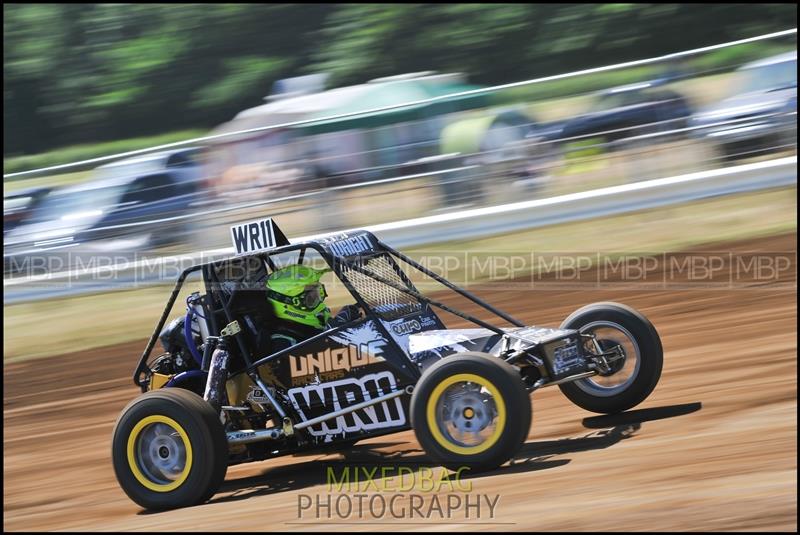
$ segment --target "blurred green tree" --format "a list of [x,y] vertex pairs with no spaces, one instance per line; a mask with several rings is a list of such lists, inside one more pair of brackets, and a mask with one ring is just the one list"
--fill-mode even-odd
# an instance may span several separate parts
[[785,29],[796,25],[796,4],[181,4],[4,4],[4,155],[36,153],[53,147],[157,134],[185,128],[212,127],[244,108],[261,103],[275,79],[318,71],[331,72],[334,85],[362,82],[375,77],[425,70],[465,73],[472,82],[495,84],[654,55]]

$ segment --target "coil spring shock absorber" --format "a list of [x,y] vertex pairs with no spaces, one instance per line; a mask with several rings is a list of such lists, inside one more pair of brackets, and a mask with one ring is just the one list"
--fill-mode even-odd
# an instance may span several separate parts
[[[216,344],[208,366],[208,375],[205,392],[203,398],[218,411],[221,411],[222,406],[226,404],[227,396],[225,388],[228,376],[228,369],[229,353],[227,349],[227,343],[228,339],[240,331],[239,323],[235,321],[222,329],[220,337],[208,337],[207,344]],[[203,366],[207,365],[205,355],[203,361]],[[210,347],[207,347],[205,353],[207,354]]]

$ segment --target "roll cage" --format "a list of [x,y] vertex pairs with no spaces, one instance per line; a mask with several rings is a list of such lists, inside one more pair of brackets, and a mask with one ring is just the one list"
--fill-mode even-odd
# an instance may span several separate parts
[[[213,310],[207,316],[210,337],[220,337],[223,327],[238,320],[231,306],[237,294],[235,290],[229,298],[220,290],[225,282],[219,279],[218,270],[234,262],[246,262],[254,257],[272,272],[276,269],[273,257],[288,253],[298,252],[298,263],[302,264],[309,250],[315,251],[343,284],[367,318],[372,320],[399,353],[408,354],[387,331],[382,321],[398,319],[431,305],[501,335],[521,338],[497,326],[451,307],[420,293],[400,267],[398,261],[430,277],[450,290],[470,300],[485,310],[517,327],[524,327],[523,323],[450,282],[377,239],[371,232],[359,231],[335,235],[319,240],[281,246],[265,251],[231,257],[192,266],[180,272],[167,303],[134,372],[134,383],[144,391],[148,389],[148,377],[152,372],[147,362],[186,279],[193,273],[201,271],[206,289],[204,307],[213,308],[217,302],[226,325],[220,325]],[[244,363],[244,368],[231,371],[231,376],[246,372],[257,384],[257,369],[261,366],[363,321],[359,318],[316,334],[291,347],[255,359],[251,358],[247,340],[241,331],[232,335]],[[368,269],[371,260],[380,259],[380,270]],[[208,372],[208,355],[204,355],[201,371]],[[420,374],[420,370],[412,370],[415,380]]]

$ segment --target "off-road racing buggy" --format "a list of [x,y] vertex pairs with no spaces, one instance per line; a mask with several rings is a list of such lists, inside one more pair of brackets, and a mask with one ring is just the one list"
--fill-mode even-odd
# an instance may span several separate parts
[[[350,232],[292,245],[269,219],[231,229],[240,255],[191,267],[182,272],[135,371],[134,381],[144,393],[127,405],[115,424],[112,447],[113,466],[120,485],[133,501],[148,509],[168,509],[205,502],[218,490],[230,465],[312,450],[348,450],[356,441],[412,428],[428,456],[444,466],[486,470],[495,469],[518,453],[528,434],[531,420],[530,393],[556,384],[573,403],[595,413],[616,413],[636,406],[652,392],[662,372],[662,347],[656,330],[648,320],[629,307],[614,303],[594,303],[571,314],[558,329],[527,326],[383,243],[369,231]],[[271,353],[260,335],[272,328],[263,281],[289,257],[295,264],[323,261],[362,314],[288,347]],[[511,326],[502,328],[418,292],[420,277],[438,283]],[[187,297],[187,315],[164,325],[188,275],[200,274],[206,290]],[[471,329],[447,329],[436,311],[460,317],[477,325]],[[166,352],[151,360],[150,355],[160,337]]]

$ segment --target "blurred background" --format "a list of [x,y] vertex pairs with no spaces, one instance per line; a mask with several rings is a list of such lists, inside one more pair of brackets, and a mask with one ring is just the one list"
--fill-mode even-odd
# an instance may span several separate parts
[[[153,273],[106,278],[28,279],[149,257],[222,250],[230,247],[229,224],[272,215],[290,238],[520,201],[526,201],[796,155],[796,33],[636,65],[567,76],[558,75],[651,58],[789,29],[797,18],[795,5],[570,4],[414,5],[236,5],[4,4],[4,305],[141,287],[143,283],[167,282],[175,274]],[[442,230],[437,236],[408,234],[397,246],[422,246],[486,235]],[[565,217],[493,226],[496,234],[581,218]],[[196,138],[200,141],[128,156],[113,155]],[[477,230],[486,223],[476,221],[464,228]]]

